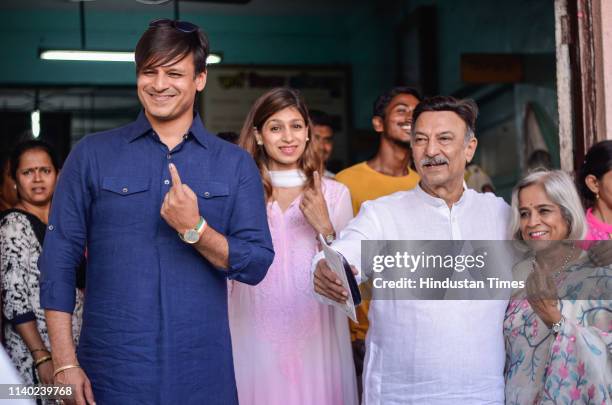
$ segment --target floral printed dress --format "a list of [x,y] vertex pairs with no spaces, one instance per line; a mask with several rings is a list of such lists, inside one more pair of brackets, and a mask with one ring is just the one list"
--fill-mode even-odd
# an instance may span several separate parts
[[[33,358],[27,346],[15,328],[17,324],[35,321],[38,331],[46,348],[50,350],[47,328],[44,315],[44,310],[40,307],[39,294],[39,284],[40,274],[37,263],[41,252],[46,225],[33,215],[21,210],[14,209],[4,212],[0,220],[0,255],[3,323],[5,336],[4,348],[22,377],[23,383],[28,384],[33,384],[40,381],[35,369]],[[73,334],[76,342],[80,333],[83,297],[80,291],[75,288],[76,303],[73,318]]]
[[[505,379],[506,404],[516,405],[541,404],[612,404],[612,267],[596,267],[584,260],[579,264],[571,266],[556,279],[561,313],[567,319],[561,331],[555,336],[543,321],[535,314],[522,291],[514,295],[507,309],[504,324],[506,355]],[[517,268],[531,266],[523,261]]]

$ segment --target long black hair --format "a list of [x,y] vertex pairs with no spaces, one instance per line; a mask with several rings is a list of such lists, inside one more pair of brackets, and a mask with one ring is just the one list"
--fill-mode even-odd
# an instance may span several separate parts
[[590,207],[594,205],[596,197],[594,193],[587,187],[585,180],[588,175],[593,175],[600,181],[606,173],[612,169],[612,140],[605,140],[596,144],[591,147],[586,155],[585,160],[578,177],[578,183],[577,187],[584,201],[585,206]]

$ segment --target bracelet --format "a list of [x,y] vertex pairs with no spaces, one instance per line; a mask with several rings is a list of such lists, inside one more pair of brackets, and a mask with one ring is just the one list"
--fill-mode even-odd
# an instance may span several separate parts
[[42,357],[35,362],[35,368],[36,368],[40,365],[48,361],[52,360],[52,356],[51,355],[47,355],[47,356]]
[[43,351],[49,353],[49,351],[47,349],[43,348],[39,348],[31,350],[31,352],[32,354],[39,351]]
[[551,329],[552,333],[555,335],[557,335],[562,329],[564,325],[566,320],[564,316],[562,315],[560,320],[557,322],[552,324]]
[[59,373],[69,369],[76,368],[81,368],[81,366],[77,364],[73,364],[75,365],[67,365],[59,368],[54,371],[53,377],[55,378]]

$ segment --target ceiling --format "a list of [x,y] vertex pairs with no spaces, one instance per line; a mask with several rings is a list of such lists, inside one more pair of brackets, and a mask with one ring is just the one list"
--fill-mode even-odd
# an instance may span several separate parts
[[[316,14],[338,14],[355,8],[356,5],[373,2],[377,0],[251,0],[179,0],[180,13],[198,13],[203,12],[225,14]],[[146,2],[155,3],[161,1],[159,0],[120,0],[88,0],[84,2],[86,11],[92,10],[103,11],[118,11],[143,12],[155,10],[166,10],[171,14],[174,8],[173,0],[158,5],[152,4],[142,4]],[[1,0],[0,9],[27,10],[78,10],[78,1],[70,0]],[[248,4],[221,4],[224,2],[231,3],[248,1]]]

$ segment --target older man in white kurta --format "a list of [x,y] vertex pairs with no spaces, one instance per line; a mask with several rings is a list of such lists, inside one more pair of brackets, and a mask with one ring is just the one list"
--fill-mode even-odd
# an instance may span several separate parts
[[[370,327],[366,340],[367,353],[364,365],[363,402],[368,405],[411,404],[504,404],[504,362],[505,358],[502,327],[507,301],[476,301],[372,300],[369,315]],[[472,134],[475,117],[464,119],[461,101],[448,98],[424,100],[430,109],[417,107],[412,144],[417,169],[422,177],[421,184],[413,190],[394,194],[364,203],[359,214],[343,231],[333,247],[359,269],[361,258],[361,240],[497,240],[506,239],[510,210],[506,203],[492,194],[482,194],[463,188],[462,167],[472,158],[477,143]],[[330,291],[334,286],[321,284],[326,272],[324,259],[319,254],[313,262],[315,269],[315,291],[327,298],[335,298]],[[459,110],[447,111],[448,105]]]

